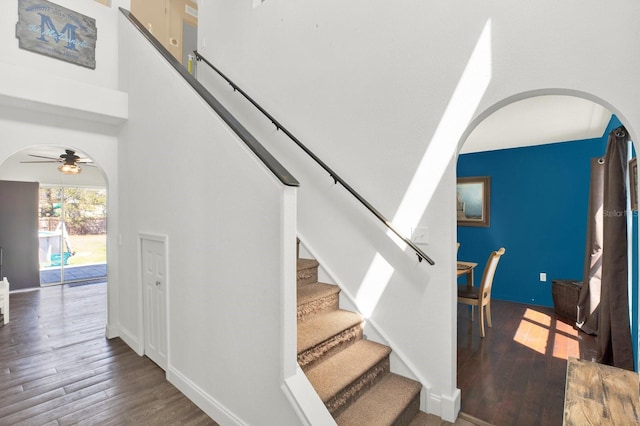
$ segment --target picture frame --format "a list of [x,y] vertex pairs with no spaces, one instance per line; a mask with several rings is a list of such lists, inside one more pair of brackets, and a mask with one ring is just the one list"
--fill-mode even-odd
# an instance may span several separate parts
[[637,157],[635,157],[630,160],[628,165],[629,179],[630,206],[632,211],[638,211],[638,174]]
[[465,226],[486,227],[490,227],[490,191],[491,181],[490,176],[481,176],[479,177],[459,177],[457,180],[456,190],[457,200],[457,222],[458,226]]

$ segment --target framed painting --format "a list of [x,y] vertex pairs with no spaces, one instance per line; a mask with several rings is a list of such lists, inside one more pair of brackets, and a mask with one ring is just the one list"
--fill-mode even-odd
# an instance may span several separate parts
[[629,187],[630,199],[630,204],[631,210],[636,211],[638,210],[638,174],[637,157],[635,157],[629,161],[629,168],[628,166],[629,174],[629,181],[630,189]]
[[456,187],[457,193],[457,225],[462,226],[490,227],[490,176],[483,176],[481,177],[462,177],[458,178]]

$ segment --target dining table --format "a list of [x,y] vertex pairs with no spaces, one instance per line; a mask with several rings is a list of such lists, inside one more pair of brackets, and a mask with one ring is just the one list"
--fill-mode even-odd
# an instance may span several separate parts
[[457,261],[457,278],[463,275],[467,275],[466,276],[467,287],[473,287],[474,279],[474,269],[478,264],[474,262],[461,261]]

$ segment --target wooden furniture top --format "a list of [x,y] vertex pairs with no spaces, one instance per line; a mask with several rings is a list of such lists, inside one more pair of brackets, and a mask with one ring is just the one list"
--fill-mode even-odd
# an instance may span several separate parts
[[574,358],[568,358],[564,413],[564,426],[602,425],[625,425],[640,424],[639,379],[638,373],[606,365]]
[[457,276],[460,276],[465,274],[468,273],[474,269],[478,264],[473,262],[457,261]]

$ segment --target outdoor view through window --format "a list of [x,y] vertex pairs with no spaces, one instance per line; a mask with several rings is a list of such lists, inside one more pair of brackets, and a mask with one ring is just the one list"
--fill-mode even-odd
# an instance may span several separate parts
[[39,249],[40,281],[41,285],[49,285],[65,283],[80,284],[106,280],[106,189],[99,189],[52,186],[41,186],[39,204]]

